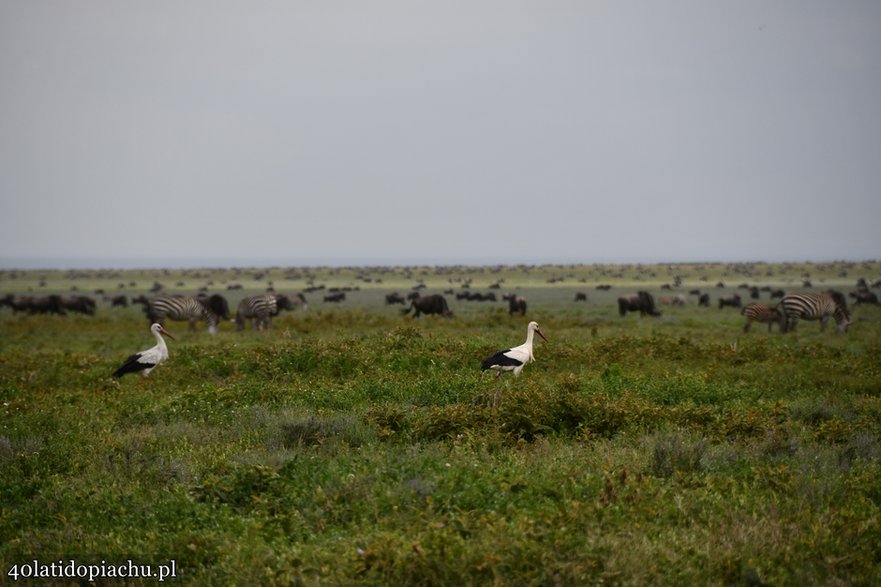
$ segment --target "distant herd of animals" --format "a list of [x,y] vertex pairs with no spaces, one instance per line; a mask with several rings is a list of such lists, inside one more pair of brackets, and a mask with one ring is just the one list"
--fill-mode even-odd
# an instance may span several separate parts
[[[219,294],[202,293],[196,296],[162,294],[133,297],[131,303],[142,304],[149,323],[163,324],[166,320],[187,321],[191,332],[198,321],[204,321],[212,335],[220,322],[234,320],[238,331],[243,330],[249,321],[254,330],[271,330],[272,319],[285,309],[289,311],[308,305],[303,294],[280,294],[274,293],[244,297],[239,303],[233,320],[227,299]],[[748,332],[753,322],[767,323],[769,332],[776,323],[783,333],[794,331],[799,320],[820,320],[822,331],[830,320],[834,319],[840,332],[845,332],[851,320],[846,296],[833,290],[816,293],[786,293],[782,290],[743,284],[737,288],[748,290],[750,299],[757,300],[764,290],[772,300],[779,299],[776,303],[744,302],[739,293],[718,296],[718,308],[740,308],[746,320],[742,331]],[[17,313],[64,315],[68,313],[95,314],[97,303],[91,296],[81,295],[16,296],[8,294],[0,299],[0,307],[7,306]],[[641,316],[660,316],[659,306],[681,307],[686,305],[690,296],[695,297],[699,306],[710,307],[710,295],[699,290],[655,297],[646,290],[618,296],[617,303],[620,316],[624,317],[630,312],[639,312]],[[405,315],[436,315],[448,318],[453,316],[446,297],[440,294],[422,295],[422,284],[405,297],[398,293],[390,293],[385,296],[386,305],[399,304],[406,306],[401,312]],[[855,304],[881,305],[878,298],[864,279],[858,279],[855,291],[848,293]],[[527,300],[518,294],[510,293],[501,296],[502,301],[507,302],[509,315],[527,315]],[[495,292],[484,293],[464,291],[455,293],[456,301],[498,302]],[[340,303],[346,299],[346,291],[331,288],[322,300],[326,303]],[[129,306],[129,299],[123,295],[105,297],[112,307]],[[586,302],[589,296],[584,292],[576,292],[574,302]],[[612,286],[598,284],[597,289],[608,291]],[[870,287],[881,287],[880,281]],[[454,294],[452,290],[446,290],[444,294]]]

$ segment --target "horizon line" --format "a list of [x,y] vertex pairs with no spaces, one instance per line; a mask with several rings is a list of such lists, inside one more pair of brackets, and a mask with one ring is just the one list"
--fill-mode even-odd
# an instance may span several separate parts
[[610,265],[661,265],[712,264],[861,263],[878,262],[873,258],[761,259],[705,258],[688,259],[612,257],[589,259],[561,258],[504,259],[496,258],[394,258],[390,257],[360,258],[332,257],[291,258],[251,257],[230,258],[210,257],[154,257],[150,258],[120,257],[0,257],[0,270],[75,270],[194,269],[293,267],[427,267],[473,266]]

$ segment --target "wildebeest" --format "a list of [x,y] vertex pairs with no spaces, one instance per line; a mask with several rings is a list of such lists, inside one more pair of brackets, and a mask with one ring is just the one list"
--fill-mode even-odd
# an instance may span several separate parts
[[80,295],[78,296],[62,296],[60,301],[63,307],[67,310],[92,316],[95,314],[96,305],[95,300],[87,296]]
[[741,297],[737,294],[733,294],[729,296],[723,296],[719,298],[719,310],[726,306],[737,307],[741,307],[742,305]]
[[215,314],[219,319],[226,320],[231,320],[229,305],[227,299],[223,296],[219,294],[214,294],[210,296],[204,294],[200,294],[195,297],[209,311]]
[[743,328],[743,332],[748,332],[753,321],[756,321],[768,324],[768,332],[771,332],[773,324],[778,324],[782,333],[784,326],[784,321],[783,316],[776,307],[767,304],[757,303],[750,303],[743,307],[741,314],[746,317],[746,322]]
[[40,314],[53,313],[61,315],[66,315],[66,310],[61,295],[53,295],[34,297],[27,297],[22,299],[20,303],[22,304],[28,313],[33,314],[39,313]]
[[465,291],[456,294],[456,300],[477,301],[497,301],[497,298],[494,292],[482,293],[478,292]]
[[448,318],[452,317],[452,313],[449,309],[445,297],[439,294],[435,294],[411,300],[411,306],[401,311],[404,315],[408,314],[412,310],[416,309],[413,318],[416,318],[422,314],[436,314]]
[[660,312],[656,310],[654,299],[647,291],[639,291],[636,293],[618,297],[619,312],[622,317],[626,315],[628,311],[639,311],[641,316],[649,315],[657,317],[661,316]]
[[587,297],[586,293],[582,292],[576,292],[574,300],[576,302],[583,301],[587,302]]
[[508,293],[501,298],[509,302],[509,316],[514,314],[515,312],[519,312],[521,316],[525,315],[527,308],[527,302],[524,298],[513,293]]
[[868,304],[879,305],[879,300],[876,294],[872,292],[865,290],[860,290],[862,291],[852,292],[848,295],[855,299],[855,304]]
[[323,301],[333,303],[339,303],[347,298],[345,292],[336,292],[328,295],[324,296]]
[[497,298],[494,292],[482,293],[478,292],[465,291],[456,294],[456,300],[479,301],[497,301]]
[[128,307],[129,304],[127,296],[123,294],[124,295],[120,295],[112,297],[110,301],[111,303],[111,307]]
[[22,311],[31,314],[40,314],[53,313],[61,315],[66,315],[66,309],[61,295],[36,296],[22,296],[18,297],[8,294],[0,300],[0,306],[4,305],[8,306],[16,313]]
[[0,298],[0,307],[7,306],[14,310],[15,310],[15,306],[16,302],[15,296],[12,294],[8,294]]
[[394,293],[386,294],[385,299],[386,305],[397,304],[405,304],[405,300],[403,296],[396,292]]
[[684,294],[678,294],[673,296],[659,296],[658,300],[660,304],[664,305],[679,306],[686,306],[686,298]]
[[292,311],[295,310],[297,306],[307,307],[307,301],[305,297],[302,293],[298,293],[294,294],[280,294],[276,295],[278,305],[279,309]]
[[710,298],[709,294],[705,293],[701,294],[700,294],[699,298],[698,305],[702,307],[710,307]]

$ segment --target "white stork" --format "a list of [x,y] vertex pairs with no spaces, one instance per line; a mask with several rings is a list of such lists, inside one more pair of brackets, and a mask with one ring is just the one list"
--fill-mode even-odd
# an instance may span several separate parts
[[[482,366],[482,370],[492,370],[497,372],[499,378],[503,373],[512,372],[516,378],[525,365],[534,361],[533,348],[533,343],[534,333],[538,333],[546,342],[547,340],[536,321],[532,321],[528,324],[527,331],[527,337],[525,342],[519,346],[497,352],[483,361]],[[497,390],[494,402],[497,403],[500,391]]]
[[173,339],[175,338],[159,324],[154,322],[150,329],[158,343],[153,347],[130,356],[112,375],[118,378],[128,373],[132,373],[141,372],[145,379],[153,369],[168,358],[168,348],[162,336],[163,334]]

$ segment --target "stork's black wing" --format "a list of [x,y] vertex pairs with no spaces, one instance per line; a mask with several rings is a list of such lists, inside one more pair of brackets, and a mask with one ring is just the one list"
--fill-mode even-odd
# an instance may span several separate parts
[[523,362],[515,358],[513,358],[505,354],[512,349],[505,349],[494,354],[483,361],[482,366],[482,370],[490,369],[495,366],[505,366],[516,367],[522,365]]
[[137,353],[130,356],[113,374],[113,376],[118,378],[128,373],[136,373],[155,366],[155,363],[143,362],[138,362],[142,355],[141,353]]

